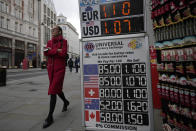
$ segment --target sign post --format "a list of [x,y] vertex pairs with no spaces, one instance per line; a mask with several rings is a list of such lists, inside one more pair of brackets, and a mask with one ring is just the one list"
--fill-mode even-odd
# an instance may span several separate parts
[[81,25],[82,35],[81,50],[82,68],[82,97],[83,123],[87,131],[88,130],[116,130],[145,131],[153,131],[152,98],[151,88],[150,69],[149,55],[148,38],[145,34],[144,23],[144,0],[79,0],[80,8]]

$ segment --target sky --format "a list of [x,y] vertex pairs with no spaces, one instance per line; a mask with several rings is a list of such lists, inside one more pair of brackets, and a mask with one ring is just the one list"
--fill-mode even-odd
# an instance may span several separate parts
[[78,0],[53,0],[55,6],[56,12],[57,10],[57,14],[58,16],[61,12],[66,18],[67,16],[67,21],[71,23],[76,29],[79,34],[79,38],[81,38],[80,25],[79,9]]

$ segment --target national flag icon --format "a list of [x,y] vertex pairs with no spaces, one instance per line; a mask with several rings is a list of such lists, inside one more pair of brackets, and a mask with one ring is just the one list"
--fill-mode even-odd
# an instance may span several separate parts
[[90,22],[86,22],[86,26],[88,27],[89,26],[93,26],[94,25],[94,21],[88,21]]
[[84,87],[98,87],[98,80],[99,80],[98,76],[84,76]]
[[85,97],[88,98],[99,98],[99,88],[84,88],[85,90]]
[[87,64],[89,65],[84,65],[84,75],[98,75],[98,65],[96,64]]
[[85,121],[92,122],[100,122],[100,111],[94,110],[85,110]]
[[99,110],[99,99],[85,99],[85,109],[98,110]]

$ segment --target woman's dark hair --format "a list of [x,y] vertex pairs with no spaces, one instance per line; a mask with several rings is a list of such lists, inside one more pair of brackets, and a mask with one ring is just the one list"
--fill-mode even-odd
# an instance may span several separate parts
[[59,26],[57,26],[59,31],[61,32],[61,36],[63,32],[61,27]]

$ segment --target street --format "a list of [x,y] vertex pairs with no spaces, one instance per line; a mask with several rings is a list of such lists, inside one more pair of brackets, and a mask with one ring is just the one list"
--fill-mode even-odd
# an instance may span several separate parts
[[[42,130],[42,125],[48,113],[49,107],[49,97],[47,93],[48,89],[48,78],[47,73],[45,69],[43,70],[39,69],[37,70],[21,72],[9,72],[8,70],[7,77],[8,81],[7,82],[7,86],[3,87],[0,87],[0,131],[37,131]],[[80,74],[73,71],[71,74],[68,70],[65,77],[63,92],[64,91],[66,97],[70,102],[67,112],[63,113],[61,112],[63,105],[62,99],[57,98],[57,102],[54,114],[54,122],[51,126],[43,130],[49,131],[68,131],[72,130],[75,131],[79,131],[83,130],[82,127],[81,99],[80,82]]]
[[7,78],[8,82],[14,80],[18,80],[22,79],[26,78],[24,79],[29,78],[30,78],[43,75],[46,75],[47,73],[46,69],[42,69],[44,70],[39,70],[24,72],[8,72],[7,74]]

